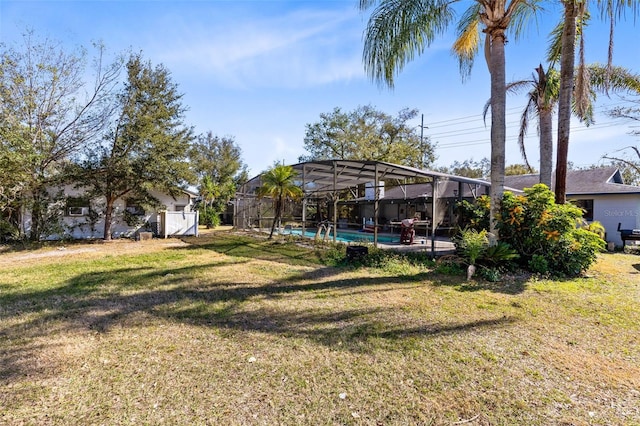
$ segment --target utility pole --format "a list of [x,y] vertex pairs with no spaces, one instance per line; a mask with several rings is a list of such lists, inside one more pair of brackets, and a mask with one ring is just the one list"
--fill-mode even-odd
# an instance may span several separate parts
[[424,129],[429,127],[424,127],[424,114],[421,114],[421,123],[420,127],[421,131],[420,134],[420,140],[421,160],[421,167],[424,168],[425,166],[425,156],[424,133]]

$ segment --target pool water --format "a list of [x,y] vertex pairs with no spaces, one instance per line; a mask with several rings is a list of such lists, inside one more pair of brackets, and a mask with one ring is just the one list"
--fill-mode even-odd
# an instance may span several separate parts
[[[356,242],[368,242],[372,243],[374,240],[374,234],[369,233],[354,231],[339,230],[336,237],[336,241],[345,243]],[[303,234],[301,229],[293,229],[289,230],[285,230],[283,234],[300,235],[309,238],[315,238],[317,232],[314,230],[306,230],[304,234]],[[400,235],[380,235],[379,233],[377,240],[380,243],[400,243]],[[333,231],[328,236],[327,240],[333,241]],[[323,240],[324,236],[323,232],[319,238]]]

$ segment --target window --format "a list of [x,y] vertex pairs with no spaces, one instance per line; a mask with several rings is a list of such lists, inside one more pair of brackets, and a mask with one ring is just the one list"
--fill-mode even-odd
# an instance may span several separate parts
[[145,211],[143,207],[141,206],[139,201],[131,199],[126,199],[125,211],[128,213],[135,216],[143,216],[145,215]]
[[83,197],[67,197],[66,203],[65,216],[85,216],[89,214],[90,208],[90,204],[88,199]]
[[186,207],[186,205],[175,205],[175,211],[180,212],[184,212]]
[[573,204],[582,209],[583,209],[584,213],[583,218],[588,221],[593,221],[593,199],[581,199],[573,201]]

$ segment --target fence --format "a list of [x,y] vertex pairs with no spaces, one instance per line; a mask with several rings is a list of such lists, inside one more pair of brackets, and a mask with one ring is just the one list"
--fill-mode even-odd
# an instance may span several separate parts
[[198,225],[199,221],[198,212],[164,211],[160,213],[160,225],[158,235],[165,238],[169,236],[198,236]]

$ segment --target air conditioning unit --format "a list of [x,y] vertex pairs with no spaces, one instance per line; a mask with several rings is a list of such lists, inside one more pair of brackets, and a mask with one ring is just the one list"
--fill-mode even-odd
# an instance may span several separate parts
[[68,210],[68,215],[71,216],[83,216],[88,215],[89,211],[89,207],[69,207]]

